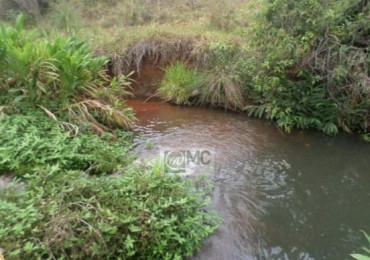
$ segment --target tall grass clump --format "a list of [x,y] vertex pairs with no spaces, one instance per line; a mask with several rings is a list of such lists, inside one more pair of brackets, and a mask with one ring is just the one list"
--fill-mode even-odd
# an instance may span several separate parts
[[184,64],[180,62],[177,62],[166,68],[164,77],[161,81],[159,85],[158,92],[159,96],[166,101],[168,101],[178,105],[189,105],[193,104],[194,98],[199,95],[199,88],[204,84],[205,80],[205,76],[194,69],[188,67]]
[[199,102],[202,104],[208,104],[215,107],[221,107],[226,109],[237,110],[243,109],[244,101],[242,79],[238,62],[239,58],[236,46],[222,42],[211,42],[209,48],[209,54],[206,74],[207,78],[205,83],[200,90]]
[[126,77],[111,80],[103,70],[103,66],[107,63],[107,59],[93,57],[85,43],[80,41],[75,37],[64,38],[58,35],[54,37],[37,38],[34,33],[23,29],[23,16],[19,16],[16,23],[15,27],[6,28],[2,26],[0,30],[0,106],[20,111],[26,111],[31,108],[41,109],[54,119],[60,118],[72,122],[77,122],[91,127],[94,131],[101,133],[112,127],[129,127],[134,119],[133,112],[123,104],[121,98],[128,94],[127,89],[129,83]]
[[239,110],[243,109],[244,101],[243,93],[242,76],[240,72],[239,64],[236,46],[222,42],[212,42],[202,55],[204,56],[200,69],[196,69],[191,66],[187,66],[180,62],[175,63],[165,69],[164,77],[159,84],[158,93],[161,98],[166,101],[172,102],[179,105],[208,105],[214,107],[219,107],[232,110]]
[[68,31],[78,29],[84,26],[85,21],[80,13],[80,9],[77,3],[67,0],[60,0],[62,1],[52,2],[49,8],[49,12],[44,20],[52,26],[52,28],[63,29]]

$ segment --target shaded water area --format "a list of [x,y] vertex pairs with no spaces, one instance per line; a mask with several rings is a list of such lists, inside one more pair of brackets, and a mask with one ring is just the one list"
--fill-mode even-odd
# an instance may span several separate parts
[[[347,259],[351,259],[348,255],[365,243],[360,229],[370,231],[370,145],[350,136],[329,137],[317,132],[297,131],[291,134],[282,133],[270,122],[248,118],[244,115],[209,109],[176,107],[164,103],[133,100],[128,103],[135,108],[139,120],[134,127],[135,136],[135,148],[140,158],[151,158],[157,156],[162,148],[207,149],[214,154],[214,170],[208,175],[215,188],[212,193],[212,208],[217,211],[224,221],[220,228],[204,242],[204,246],[192,259]],[[148,147],[148,139],[153,143],[153,147]]]

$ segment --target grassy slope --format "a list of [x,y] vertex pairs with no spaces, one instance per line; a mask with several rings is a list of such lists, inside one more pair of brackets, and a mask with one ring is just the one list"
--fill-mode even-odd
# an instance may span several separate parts
[[248,0],[228,1],[213,0],[195,1],[183,1],[179,0],[171,1],[159,1],[155,3],[148,1],[130,1],[126,0],[120,1],[89,1],[95,3],[86,4],[73,0],[67,4],[63,1],[52,6],[52,11],[42,19],[39,24],[41,28],[49,31],[55,28],[62,30],[76,30],[83,36],[91,40],[92,49],[106,53],[119,52],[126,46],[143,38],[166,36],[172,35],[172,37],[181,36],[201,36],[209,39],[229,41],[241,41],[239,27],[243,23],[241,7],[246,4]]

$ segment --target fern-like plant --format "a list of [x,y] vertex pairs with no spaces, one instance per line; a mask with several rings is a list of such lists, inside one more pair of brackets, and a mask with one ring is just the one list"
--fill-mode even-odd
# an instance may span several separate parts
[[54,118],[60,117],[88,125],[97,132],[101,133],[112,127],[129,127],[135,118],[132,110],[125,105],[123,98],[129,94],[130,82],[126,75],[117,79],[108,77],[103,68],[108,60],[104,57],[93,57],[86,43],[79,40],[74,36],[66,38],[59,35],[54,37],[36,38],[32,31],[23,30],[23,16],[21,15],[17,20],[15,27],[6,28],[2,26],[0,30],[0,105],[15,107],[20,110],[28,110],[28,106],[41,108]]

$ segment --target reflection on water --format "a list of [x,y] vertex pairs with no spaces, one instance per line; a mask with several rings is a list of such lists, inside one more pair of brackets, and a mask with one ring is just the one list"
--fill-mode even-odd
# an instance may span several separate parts
[[[281,133],[274,125],[266,121],[250,119],[243,115],[208,109],[176,107],[157,102],[144,103],[134,99],[130,104],[136,109],[138,120],[134,128],[136,133],[135,146],[140,158],[149,158],[157,156],[161,148],[184,148],[188,149],[205,148],[213,151],[215,159],[215,170],[209,175],[215,187],[212,197],[212,206],[224,220],[223,224],[204,244],[203,248],[191,259],[346,259],[350,259],[348,254],[364,243],[359,230],[370,230],[370,146],[353,137],[344,136],[333,138],[315,132],[307,133],[298,131],[289,135]],[[146,140],[152,140],[154,144],[153,149],[145,149]]]

